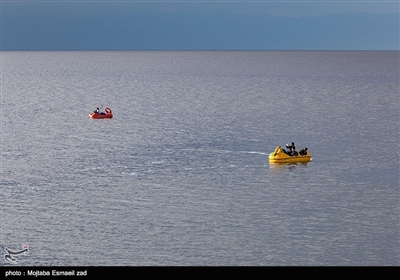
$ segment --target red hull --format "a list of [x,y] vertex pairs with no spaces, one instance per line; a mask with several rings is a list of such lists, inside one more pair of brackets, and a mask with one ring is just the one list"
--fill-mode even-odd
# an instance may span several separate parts
[[106,114],[101,114],[93,112],[89,114],[89,118],[94,119],[100,119],[109,118],[113,118],[113,115],[110,109],[108,107],[106,108],[105,109]]

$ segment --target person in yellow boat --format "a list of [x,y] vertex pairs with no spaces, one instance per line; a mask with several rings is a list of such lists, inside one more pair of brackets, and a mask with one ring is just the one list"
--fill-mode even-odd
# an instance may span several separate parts
[[303,148],[302,150],[300,150],[299,154],[303,156],[303,155],[307,155],[308,148],[307,147]]
[[291,142],[290,146],[289,144],[286,144],[286,148],[289,150],[284,152],[287,152],[285,153],[291,156],[293,156],[297,154],[297,152],[295,150],[295,146],[294,142]]

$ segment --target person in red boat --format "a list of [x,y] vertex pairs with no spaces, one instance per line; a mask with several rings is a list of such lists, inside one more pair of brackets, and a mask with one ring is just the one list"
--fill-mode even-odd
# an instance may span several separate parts
[[105,112],[100,109],[102,108],[97,107],[97,109],[93,112],[100,114],[107,114]]

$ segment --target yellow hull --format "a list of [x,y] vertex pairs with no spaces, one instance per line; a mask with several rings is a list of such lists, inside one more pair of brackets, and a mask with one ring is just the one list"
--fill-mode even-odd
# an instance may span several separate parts
[[274,152],[270,153],[269,158],[269,163],[287,163],[304,162],[308,162],[311,160],[311,156],[308,150],[306,155],[301,155],[297,152],[298,156],[290,156],[286,154],[282,151],[281,146],[277,146]]

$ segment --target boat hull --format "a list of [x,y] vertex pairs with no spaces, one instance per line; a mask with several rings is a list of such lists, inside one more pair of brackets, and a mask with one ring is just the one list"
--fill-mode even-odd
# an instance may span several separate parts
[[114,116],[111,114],[103,114],[91,113],[90,115],[89,113],[89,118],[92,119],[98,119],[111,118]]
[[278,146],[275,150],[275,151],[269,154],[269,163],[290,163],[303,162],[307,162],[311,161],[311,156],[309,152],[308,151],[305,155],[301,155],[298,151],[296,156],[290,156],[283,152],[280,146]]
[[105,107],[105,114],[101,114],[94,112],[90,113],[88,117],[91,119],[98,119],[113,118],[113,115],[111,110],[107,107],[106,109]]

